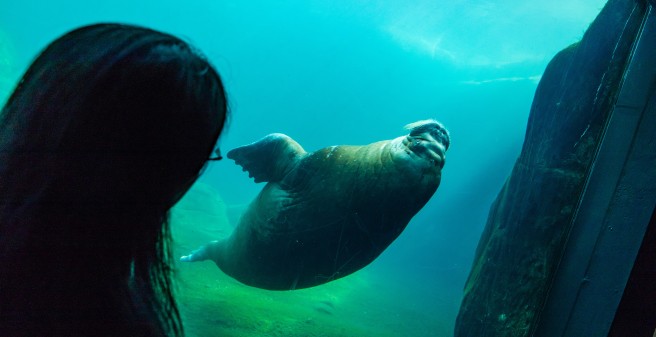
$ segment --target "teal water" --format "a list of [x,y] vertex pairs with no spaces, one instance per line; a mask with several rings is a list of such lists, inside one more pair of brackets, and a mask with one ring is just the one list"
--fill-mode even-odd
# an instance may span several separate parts
[[[404,124],[427,118],[437,118],[450,129],[452,140],[440,189],[399,238],[370,266],[348,277],[311,289],[288,292],[271,292],[246,287],[225,276],[209,262],[179,265],[180,300],[189,336],[448,336],[451,332],[474,251],[490,205],[510,171],[520,150],[533,94],[547,62],[559,50],[578,40],[605,2],[601,0],[558,0],[540,3],[515,0],[489,1],[370,1],[328,0],[258,1],[130,1],[98,2],[65,0],[56,2],[0,0],[0,101],[5,97],[34,56],[51,40],[78,25],[107,21],[141,24],[183,36],[204,51],[221,72],[229,95],[232,118],[219,146],[225,151],[276,131],[288,134],[310,151],[337,144],[365,144],[402,135]],[[227,160],[211,164],[200,182],[174,212],[176,248],[182,254],[207,241],[227,235],[244,207],[263,186],[255,183],[233,163]]]

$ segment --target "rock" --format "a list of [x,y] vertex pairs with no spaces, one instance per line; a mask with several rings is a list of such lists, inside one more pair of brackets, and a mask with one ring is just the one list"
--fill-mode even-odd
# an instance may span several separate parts
[[197,181],[174,207],[170,211],[170,221],[172,233],[175,244],[175,248],[181,252],[186,252],[195,247],[211,239],[224,238],[228,236],[234,228],[229,221],[227,206],[217,191],[209,185],[201,181]]
[[602,132],[617,93],[618,86],[645,9],[643,4],[630,0],[610,0],[589,28],[581,41],[561,51],[550,62],[537,88],[530,114],[523,148],[510,176],[491,207],[486,226],[481,236],[456,323],[454,337],[517,336],[529,336],[547,295],[548,287],[554,275],[586,177]]

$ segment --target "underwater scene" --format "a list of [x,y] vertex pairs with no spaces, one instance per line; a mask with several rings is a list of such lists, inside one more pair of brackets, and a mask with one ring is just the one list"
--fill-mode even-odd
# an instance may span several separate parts
[[[442,162],[440,187],[433,194],[409,183],[382,192],[366,189],[359,195],[334,193],[320,202],[327,207],[302,216],[299,222],[315,221],[328,227],[333,225],[326,218],[339,215],[356,196],[368,207],[394,214],[393,207],[404,201],[411,210],[399,218],[411,218],[406,227],[384,239],[390,246],[376,246],[367,258],[329,253],[334,256],[335,271],[316,284],[305,285],[299,277],[284,286],[248,286],[210,261],[176,263],[177,298],[187,336],[430,337],[452,336],[465,285],[490,207],[510,173],[522,147],[533,96],[548,62],[557,52],[578,41],[604,5],[605,0],[497,1],[357,0],[221,1],[215,0],[94,2],[66,0],[54,2],[2,0],[0,11],[0,101],[4,101],[30,62],[49,41],[78,26],[99,22],[121,22],[143,25],[181,36],[199,48],[219,70],[228,94],[230,118],[218,145],[225,159],[209,162],[202,176],[171,212],[175,257],[182,257],[215,240],[228,239],[267,182],[244,170],[229,151],[255,142],[272,133],[286,134],[309,153],[339,145],[365,145],[409,135],[433,118],[449,131],[448,145],[442,137],[437,160]],[[303,175],[304,181],[320,193],[360,171],[338,163],[325,180]],[[395,178],[372,169],[368,177],[379,186]],[[342,228],[325,237],[342,247],[344,232]],[[284,275],[283,266],[264,265],[270,275]],[[368,159],[368,153],[358,153],[359,159],[372,167],[378,159]],[[388,206],[382,200],[402,195]]]

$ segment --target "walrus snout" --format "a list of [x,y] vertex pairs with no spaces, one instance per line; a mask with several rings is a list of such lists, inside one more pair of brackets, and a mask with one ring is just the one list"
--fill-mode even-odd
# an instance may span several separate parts
[[424,120],[409,124],[405,128],[411,130],[404,143],[408,150],[428,162],[430,166],[435,166],[443,168],[445,161],[445,155],[450,143],[450,138],[449,133],[445,127],[437,121],[431,119],[429,120]]
[[446,145],[442,143],[440,139],[436,139],[429,133],[425,133],[415,136],[408,135],[408,149],[420,157],[430,162],[434,166],[438,166],[443,169],[445,162]]
[[428,136],[436,141],[440,142],[444,147],[444,151],[448,150],[450,143],[450,135],[448,131],[443,124],[433,119],[429,119],[427,120],[423,120],[412,123],[405,126],[406,129],[410,130],[409,136],[416,138],[424,138],[424,140]]

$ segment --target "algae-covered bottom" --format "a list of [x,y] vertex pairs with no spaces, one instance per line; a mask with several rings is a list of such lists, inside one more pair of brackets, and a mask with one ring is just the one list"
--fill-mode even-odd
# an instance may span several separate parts
[[262,290],[242,285],[226,276],[211,262],[179,265],[178,273],[179,281],[178,300],[188,336],[248,337],[252,336],[309,337],[338,337],[447,336],[449,331],[444,331],[445,324],[429,313],[422,312],[404,302],[402,289],[395,289],[398,285],[386,284],[367,275],[354,275],[315,288],[283,292]]
[[[187,336],[194,337],[260,337],[264,336],[297,337],[432,337],[451,336],[452,323],[445,322],[445,315],[440,315],[438,306],[427,300],[420,291],[389,276],[366,268],[354,274],[314,288],[290,291],[269,291],[246,286],[223,274],[212,261],[192,263],[176,263],[177,298]],[[216,192],[197,184],[172,212],[172,222],[176,256],[183,255],[205,243],[225,236],[231,230],[227,219],[225,206]]]

